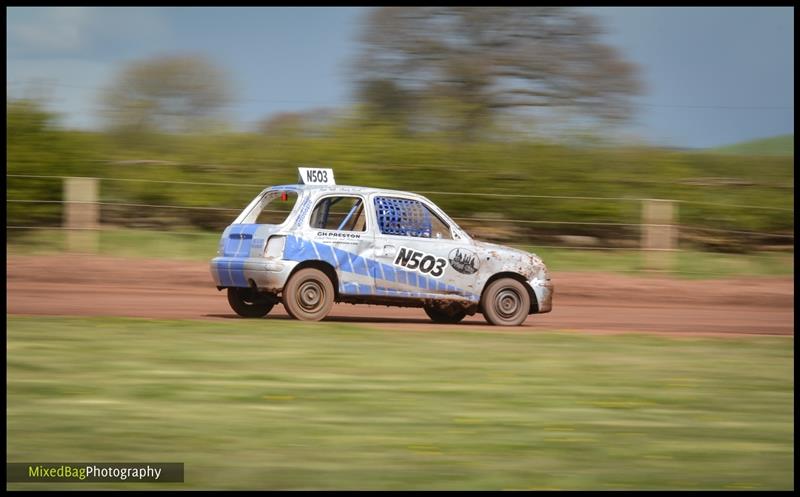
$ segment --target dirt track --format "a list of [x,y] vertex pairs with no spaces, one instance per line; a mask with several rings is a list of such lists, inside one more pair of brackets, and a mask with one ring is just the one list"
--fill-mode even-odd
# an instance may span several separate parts
[[[554,329],[599,332],[644,331],[688,334],[755,334],[794,335],[794,283],[791,277],[770,278],[756,277],[721,280],[688,281],[659,277],[637,277],[603,273],[555,273],[554,311],[548,314],[530,316],[519,331],[550,330]],[[45,315],[116,316],[225,320],[238,318],[228,306],[225,295],[214,288],[206,263],[63,255],[50,257],[9,256],[7,263],[7,314]],[[422,310],[339,304],[326,320],[361,323],[396,328],[422,330],[443,326],[431,323]],[[491,329],[479,314],[467,318],[461,326],[465,329]],[[266,319],[288,319],[281,305],[277,306]]]

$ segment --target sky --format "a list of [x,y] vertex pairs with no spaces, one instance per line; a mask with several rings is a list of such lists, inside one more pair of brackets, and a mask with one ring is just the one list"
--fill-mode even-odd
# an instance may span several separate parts
[[[227,117],[241,126],[251,126],[266,117],[279,112],[343,107],[352,103],[352,74],[349,64],[360,49],[357,39],[367,7],[194,7],[190,8],[128,7],[8,7],[7,12],[7,96],[45,95],[49,107],[62,115],[63,124],[70,127],[92,129],[100,125],[98,95],[127,63],[163,54],[196,54],[208,57],[229,76],[237,99],[226,109]],[[637,112],[625,133],[654,144],[689,148],[710,147],[794,132],[794,9],[790,7],[727,7],[713,8],[671,7],[584,7],[584,11],[596,15],[607,32],[602,40],[616,47],[625,58],[639,66],[646,93],[636,98]]]

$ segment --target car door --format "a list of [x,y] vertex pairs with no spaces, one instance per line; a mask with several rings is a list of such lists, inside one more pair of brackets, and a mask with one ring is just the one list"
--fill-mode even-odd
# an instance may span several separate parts
[[368,261],[373,258],[374,241],[371,225],[368,221],[368,213],[365,207],[365,197],[359,194],[345,193],[332,193],[321,196],[317,199],[309,217],[308,228],[308,236],[311,242],[308,254],[309,258],[316,258],[330,263],[335,269],[339,283],[339,293],[347,295],[373,295],[373,280],[368,267]]
[[451,226],[439,216],[431,205],[410,196],[406,197],[399,194],[372,194],[370,204],[374,212],[375,227],[374,250],[377,265],[372,271],[377,292],[388,296],[432,298],[465,297],[474,298],[473,284],[476,279],[475,271],[465,270],[469,262],[466,258],[475,251],[470,250],[468,241],[454,238]]

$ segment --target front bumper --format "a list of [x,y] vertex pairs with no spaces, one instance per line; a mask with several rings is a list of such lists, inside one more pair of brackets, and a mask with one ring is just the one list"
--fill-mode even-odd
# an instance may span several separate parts
[[261,258],[250,258],[216,257],[210,263],[210,271],[216,285],[221,288],[236,287],[251,287],[254,283],[257,288],[273,293],[277,293],[281,291],[293,269],[298,263],[294,261],[290,261]]
[[546,313],[552,311],[552,301],[554,286],[549,277],[542,279],[536,277],[527,282],[532,288],[536,297],[538,306],[537,313]]

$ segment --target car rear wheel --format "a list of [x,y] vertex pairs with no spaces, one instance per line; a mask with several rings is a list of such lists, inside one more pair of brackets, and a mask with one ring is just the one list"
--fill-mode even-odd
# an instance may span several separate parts
[[517,326],[523,323],[529,314],[530,304],[530,296],[523,283],[511,278],[502,278],[493,282],[486,288],[483,298],[483,313],[486,320],[492,325],[507,326]]
[[425,313],[429,316],[431,320],[437,323],[454,324],[463,320],[466,315],[466,311],[460,306],[450,306],[442,308],[431,305],[425,305],[424,307]]
[[228,301],[232,309],[239,315],[243,317],[253,318],[262,317],[268,314],[273,307],[275,302],[270,297],[260,293],[250,288],[229,288],[227,293]]
[[283,302],[288,314],[295,319],[306,321],[320,321],[330,312],[334,302],[334,287],[328,276],[321,271],[313,268],[307,268],[299,271],[291,277],[284,289],[283,296]]

